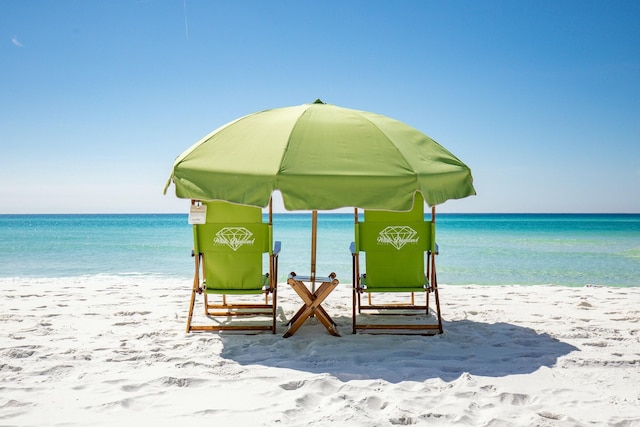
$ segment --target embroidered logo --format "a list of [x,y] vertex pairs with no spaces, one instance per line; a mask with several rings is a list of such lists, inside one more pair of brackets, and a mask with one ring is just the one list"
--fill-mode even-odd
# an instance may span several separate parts
[[244,227],[224,227],[217,232],[214,239],[214,243],[218,245],[228,245],[233,251],[237,251],[237,249],[244,245],[253,245],[256,238],[252,238],[253,233]]
[[409,226],[388,226],[379,233],[377,240],[379,244],[389,244],[399,250],[408,243],[418,243],[419,238],[416,238],[417,232]]

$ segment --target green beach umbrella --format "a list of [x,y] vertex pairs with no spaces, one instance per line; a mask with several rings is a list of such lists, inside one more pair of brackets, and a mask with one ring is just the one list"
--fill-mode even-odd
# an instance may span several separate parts
[[286,210],[329,210],[345,207],[406,211],[412,209],[415,192],[420,191],[430,206],[438,205],[450,199],[459,199],[475,194],[470,169],[450,152],[423,133],[401,122],[382,115],[325,104],[318,100],[312,104],[273,109],[244,116],[217,129],[188,149],[177,158],[165,189],[173,182],[177,197],[190,199],[223,200],[239,204],[267,207],[274,191],[280,190]]
[[181,154],[175,161],[171,175],[165,187],[165,194],[172,181],[175,185],[176,195],[181,198],[204,200],[222,200],[238,204],[268,207],[273,191],[280,190],[286,210],[312,210],[311,281],[315,290],[317,210],[329,210],[346,207],[400,211],[412,210],[415,193],[419,191],[430,206],[476,194],[470,169],[446,149],[419,131],[401,122],[382,115],[330,105],[318,100],[312,104],[266,110],[245,116],[218,128]]

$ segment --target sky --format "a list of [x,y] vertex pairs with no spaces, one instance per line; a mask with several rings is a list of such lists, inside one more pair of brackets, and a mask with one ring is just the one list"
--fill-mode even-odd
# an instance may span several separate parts
[[439,212],[609,212],[640,213],[640,1],[541,0],[446,0],[386,1],[368,0],[288,1],[138,0],[1,0],[0,11],[0,213],[187,213],[189,201],[175,198],[173,185],[166,196],[162,194],[175,157],[214,129],[241,116],[268,109],[311,103],[318,97],[329,104],[383,114],[413,126],[440,143],[471,168],[477,195],[438,206]]

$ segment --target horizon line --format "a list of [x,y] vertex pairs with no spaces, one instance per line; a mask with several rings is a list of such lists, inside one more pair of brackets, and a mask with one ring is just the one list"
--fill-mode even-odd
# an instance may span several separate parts
[[[488,212],[464,212],[438,212],[437,215],[447,215],[451,214],[460,215],[640,215],[640,212],[547,212],[508,212],[504,211]],[[0,216],[5,216],[52,215],[183,215],[188,216],[188,212],[39,212],[35,213],[23,212],[18,213],[0,213]],[[309,214],[313,211],[286,211],[284,212],[273,212],[274,215],[279,214],[286,215]],[[336,215],[353,215],[353,212],[318,211],[319,214]],[[364,209],[359,209],[359,213],[363,213]],[[429,215],[429,211],[425,211],[425,215]],[[263,212],[263,214],[268,214],[268,212]]]

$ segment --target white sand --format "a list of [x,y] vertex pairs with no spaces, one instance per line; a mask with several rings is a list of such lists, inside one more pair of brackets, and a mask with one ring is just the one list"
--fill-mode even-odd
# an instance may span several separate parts
[[[148,277],[91,277],[67,279],[0,279],[0,425],[213,425],[314,425],[387,426],[391,425],[554,426],[591,425],[640,426],[640,288],[501,287],[441,286],[445,334],[434,337],[350,334],[350,285],[341,284],[324,306],[337,322],[344,337],[332,337],[312,318],[291,338],[283,339],[284,325],[277,334],[246,335],[184,332],[190,281]],[[279,295],[282,323],[298,309],[297,295],[283,283]]]

